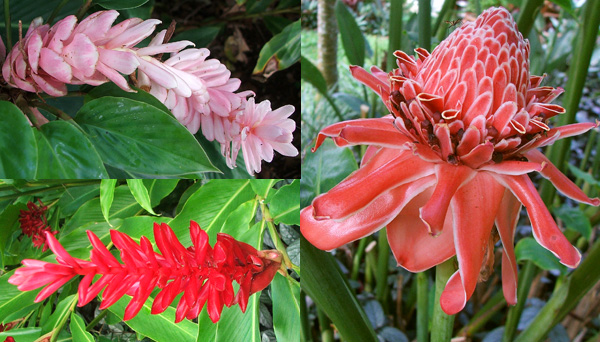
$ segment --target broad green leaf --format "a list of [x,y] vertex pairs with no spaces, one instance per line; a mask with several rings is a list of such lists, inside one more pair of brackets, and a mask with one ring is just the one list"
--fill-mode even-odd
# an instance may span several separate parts
[[589,218],[577,207],[574,208],[567,205],[563,205],[563,206],[553,209],[553,213],[560,219],[561,219],[567,228],[578,232],[587,239],[590,240],[591,239],[592,227]]
[[157,215],[153,210],[151,205],[149,193],[141,179],[126,179],[127,183],[131,192],[137,201],[145,210],[154,215]]
[[95,99],[107,96],[125,98],[146,103],[159,109],[172,116],[171,111],[161,102],[156,97],[143,90],[135,87],[131,88],[137,91],[135,92],[128,92],[120,88],[115,84],[111,82],[107,82],[97,87],[93,88],[90,92],[86,94],[85,99],[86,103]]
[[11,204],[0,213],[0,225],[1,229],[0,238],[0,267],[4,268],[4,264],[2,261],[4,254],[7,242],[11,236],[14,231],[19,229],[18,219],[19,219],[20,210],[27,210],[27,206],[21,202],[16,204]]
[[308,82],[316,88],[320,93],[324,95],[328,95],[328,90],[326,82],[320,70],[305,56],[301,56],[301,78]]
[[559,262],[558,258],[549,251],[540,245],[534,238],[528,237],[519,240],[515,248],[515,254],[517,261],[530,260],[539,267],[545,270],[559,270],[562,274],[566,274],[567,268]]
[[8,279],[14,274],[15,270],[13,270],[0,277],[0,323],[6,323],[4,320],[15,312],[25,309],[33,310],[42,304],[40,303],[34,303],[34,299],[41,290],[42,288],[31,291],[22,291],[18,290],[17,286],[8,283]]
[[67,234],[59,234],[59,240],[65,249],[66,250],[73,254],[74,257],[80,257],[84,259],[89,258],[89,251],[92,247],[87,234],[88,230],[92,232],[99,237],[102,242],[106,244],[110,243],[110,229],[119,229],[122,223],[122,219],[112,219],[108,222],[94,222],[79,226]]
[[272,179],[255,179],[257,180],[252,180],[251,183],[252,188],[256,194],[260,197],[264,199],[268,197],[267,196],[273,185],[279,181],[280,180]]
[[71,315],[70,329],[73,336],[73,341],[84,342],[91,342],[95,341],[93,337],[90,333],[86,331],[86,326],[84,320],[74,312]]
[[[57,304],[56,308],[42,328],[42,334],[45,334],[57,328],[63,322],[67,320],[78,298],[76,294],[72,294],[61,301]],[[58,330],[53,333],[58,333]]]
[[78,113],[75,119],[87,133],[106,164],[131,172],[151,176],[177,177],[182,176],[198,176],[203,172],[218,170],[212,164],[196,140],[190,132],[175,119],[159,109],[145,103],[124,98],[103,97],[91,101],[85,104]]
[[[230,213],[227,219],[221,228],[220,232],[229,234],[237,238],[243,235],[250,229],[250,223],[253,223],[253,219],[256,213],[257,206],[258,204],[256,200],[252,199],[239,205],[237,208]],[[260,232],[256,231],[256,234],[260,235]]]
[[116,179],[106,179],[101,181],[100,190],[100,204],[102,213],[104,217],[107,222],[109,221],[109,212],[114,198],[114,194],[115,188],[117,181]]
[[99,155],[87,137],[73,125],[64,121],[52,121],[42,126],[40,131],[34,130],[37,139],[38,151],[37,173],[36,179],[82,179],[105,178],[109,177]]
[[200,133],[195,136],[209,158],[220,171],[222,173],[211,173],[205,174],[206,178],[215,179],[251,179],[255,177],[250,176],[244,166],[244,162],[242,153],[239,154],[236,162],[239,166],[232,169],[228,167],[225,159],[222,155],[220,149],[220,144],[216,141],[209,141]]
[[365,40],[363,35],[352,14],[347,7],[342,1],[337,1],[335,8],[335,11],[342,43],[345,53],[351,65],[363,66],[365,58]]
[[255,195],[249,180],[212,180],[199,188],[186,202],[181,211],[169,224],[179,238],[182,244],[186,246],[191,245],[191,240],[189,236],[189,229],[190,219],[196,222],[211,236],[211,243],[215,242],[216,235],[231,212],[238,208],[239,205],[254,198]]
[[[134,240],[139,243],[141,236],[147,237],[153,244],[155,246],[155,241],[154,236],[153,229],[154,223],[167,223],[172,219],[165,217],[139,216],[130,217],[123,220],[122,223],[118,229],[119,231],[128,235]],[[189,236],[189,229],[186,234]],[[157,252],[158,250],[156,247],[155,248]],[[185,245],[187,247],[191,245]]]
[[12,337],[17,342],[33,342],[38,339],[41,335],[41,328],[37,327],[33,327],[29,328],[18,328],[3,332],[0,332],[0,340],[4,341],[8,337]]
[[301,253],[304,270],[302,277],[302,288],[327,315],[338,330],[343,340],[352,341],[377,341],[377,338],[369,321],[362,308],[341,272],[334,257],[329,253],[319,250],[313,246],[301,236]]
[[270,201],[269,208],[270,208],[270,212],[275,223],[284,223],[290,225],[300,225],[300,219],[299,215],[300,205],[299,199],[300,185],[300,180],[294,180],[291,184],[281,187]]
[[[155,341],[166,341],[179,342],[196,341],[198,325],[186,319],[178,323],[175,323],[175,308],[171,306],[167,308],[165,312],[155,315],[151,315],[151,309],[154,298],[150,297],[145,303],[139,313],[133,318],[124,322],[135,331],[142,334]],[[123,319],[125,309],[132,297],[126,295],[107,309],[112,313]]]
[[14,104],[6,101],[0,101],[0,113],[2,113],[2,118],[0,121],[0,178],[22,179],[35,178],[37,163],[37,145],[33,130],[30,126],[26,117]]
[[600,181],[596,179],[592,175],[588,173],[583,171],[575,166],[570,164],[567,164],[568,167],[572,174],[578,178],[582,179],[587,183],[591,185],[598,186],[596,187],[600,186]]
[[173,37],[172,41],[176,41],[189,40],[195,44],[196,48],[200,48],[207,47],[214,40],[224,27],[224,24],[218,24],[216,25],[210,25],[204,26],[197,28],[186,30],[178,34]]
[[67,188],[61,196],[57,205],[62,209],[62,213],[67,216],[71,216],[73,214],[85,203],[91,199],[99,195],[99,188],[100,182],[97,184],[88,185],[77,187],[73,187]]
[[289,278],[276,274],[271,284],[271,290],[273,306],[273,325],[278,342],[294,342],[298,341],[298,336],[300,332],[300,307],[299,303],[300,299],[300,284]]
[[180,179],[147,179],[142,181],[143,182],[148,191],[150,198],[152,207],[156,206],[160,203],[162,199],[169,195],[176,187]]
[[350,149],[336,147],[334,143],[328,139],[321,146],[315,153],[307,152],[302,169],[301,189],[300,191],[301,207],[308,206],[313,199],[319,194],[327,192],[345,178],[358,167],[354,156]]
[[93,3],[97,4],[106,9],[110,9],[119,10],[136,8],[141,6],[145,4],[149,0],[94,0]]
[[301,50],[300,37],[301,29],[300,19],[289,25],[281,32],[269,40],[261,49],[257,63],[252,74],[261,74],[266,78],[276,71],[285,69],[297,62],[300,58],[300,48]]

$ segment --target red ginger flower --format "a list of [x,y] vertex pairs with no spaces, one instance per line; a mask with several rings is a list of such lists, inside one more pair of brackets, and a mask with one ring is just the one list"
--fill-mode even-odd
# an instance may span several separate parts
[[417,49],[418,59],[396,50],[398,68],[387,74],[373,66],[371,74],[359,67],[351,66],[353,76],[379,94],[392,115],[381,118],[341,122],[325,128],[318,136],[315,149],[329,136],[338,146],[369,145],[358,170],[327,193],[320,196],[301,212],[301,230],[305,237],[318,248],[329,250],[370,234],[386,225],[390,246],[399,265],[413,272],[421,272],[457,255],[459,269],[448,281],[439,301],[447,314],[455,314],[463,309],[474,290],[485,259],[493,256],[493,236],[491,232],[495,224],[503,245],[502,270],[503,290],[507,303],[516,304],[517,269],[514,251],[514,233],[522,203],[526,207],[536,240],[558,257],[564,265],[575,268],[582,257],[563,235],[526,174],[537,170],[565,195],[577,201],[598,206],[600,200],[589,198],[536,148],[552,144],[555,140],[583,133],[598,125],[591,123],[574,124],[550,129],[546,119],[565,111],[560,105],[548,104],[564,90],[540,85],[542,77],[529,75],[529,44],[518,31],[514,21],[505,8],[491,8],[482,13],[475,22],[466,23],[435,48],[431,55],[423,49]]
[[[183,293],[176,310],[176,321],[197,318],[206,302],[209,318],[215,323],[219,320],[223,306],[229,307],[237,302],[244,313],[250,295],[263,289],[270,283],[281,264],[281,254],[276,251],[258,251],[253,247],[226,234],[219,233],[214,248],[209,245],[207,233],[191,220],[190,231],[193,246],[186,249],[178,240],[171,228],[166,224],[154,224],[154,234],[157,246],[162,254],[154,252],[152,243],[143,235],[139,244],[126,234],[114,230],[110,231],[112,241],[121,253],[122,264],[112,255],[93,232],[86,231],[93,248],[90,253],[91,262],[73,258],[50,233],[46,234],[51,250],[56,254],[58,264],[28,259],[21,261],[26,267],[17,269],[8,281],[24,292],[47,285],[36,297],[35,302],[42,301],[75,276],[83,275],[78,290],[78,306],[83,306],[91,301],[105,288],[100,309],[106,309],[126,294],[133,296],[125,311],[124,320],[131,319],[137,314],[156,286],[162,289],[153,301],[151,313],[158,314],[166,310],[178,294]],[[234,295],[233,280],[241,286]],[[95,275],[102,276],[92,284]]]
[[43,246],[42,252],[45,252],[48,248],[45,232],[55,235],[59,232],[57,231],[51,231],[51,227],[48,225],[45,213],[48,209],[48,207],[43,205],[40,199],[37,199],[40,205],[39,207],[34,203],[30,201],[26,204],[29,210],[20,210],[19,220],[23,234],[31,238],[34,246],[38,248]]

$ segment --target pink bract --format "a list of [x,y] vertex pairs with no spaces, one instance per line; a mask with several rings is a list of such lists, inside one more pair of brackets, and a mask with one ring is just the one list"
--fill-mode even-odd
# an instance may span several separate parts
[[597,206],[600,200],[589,198],[537,149],[560,139],[583,133],[597,126],[593,123],[582,123],[553,128],[548,127],[548,119],[565,111],[561,106],[549,103],[564,90],[541,85],[542,77],[529,75],[529,44],[519,32],[509,12],[502,8],[491,8],[482,13],[475,22],[465,23],[430,53],[416,48],[417,59],[401,51],[394,52],[399,67],[388,74],[373,66],[370,73],[359,67],[350,67],[353,76],[379,94],[391,114],[382,118],[340,122],[322,130],[317,139],[315,149],[329,136],[339,146],[368,145],[359,169],[328,192],[318,197],[301,212],[301,230],[305,237],[318,248],[329,250],[368,235],[386,226],[390,246],[399,265],[413,272],[426,270],[456,255],[459,268],[448,281],[439,301],[447,314],[455,314],[463,309],[474,290],[494,242],[494,224],[503,244],[502,269],[503,291],[508,304],[516,304],[517,270],[513,242],[521,205],[526,207],[536,240],[569,267],[576,267],[582,257],[560,231],[527,174],[537,170],[563,194],[577,201]]

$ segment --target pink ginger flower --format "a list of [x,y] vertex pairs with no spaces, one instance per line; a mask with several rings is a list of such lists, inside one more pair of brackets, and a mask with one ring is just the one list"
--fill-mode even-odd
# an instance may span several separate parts
[[[176,323],[186,318],[191,320],[198,316],[205,304],[210,318],[214,323],[219,320],[223,307],[239,303],[241,311],[245,312],[250,295],[264,289],[270,283],[281,264],[282,256],[278,251],[271,250],[259,251],[247,244],[236,240],[227,234],[219,233],[214,248],[209,245],[207,233],[191,220],[190,232],[193,245],[186,249],[179,241],[171,228],[166,224],[154,224],[154,237],[161,254],[154,252],[152,243],[143,235],[139,244],[126,234],[114,230],[110,231],[112,241],[121,253],[122,264],[115,258],[92,231],[86,231],[93,248],[90,253],[90,261],[73,258],[51,233],[45,233],[50,247],[56,256],[58,264],[28,259],[21,261],[25,267],[17,269],[8,281],[23,292],[46,286],[35,298],[35,302],[43,301],[75,276],[82,275],[78,290],[78,307],[91,302],[104,288],[100,309],[106,309],[126,294],[133,297],[125,309],[124,320],[129,320],[137,314],[156,286],[162,289],[153,301],[151,314],[159,314],[166,310],[178,294],[183,293],[176,309]],[[233,280],[240,285],[238,292],[234,294]],[[92,284],[95,275],[102,276]]]
[[23,234],[31,238],[34,246],[38,248],[42,247],[42,251],[44,252],[48,249],[48,245],[46,237],[46,232],[54,236],[59,232],[57,231],[51,231],[51,227],[48,224],[45,214],[48,209],[48,207],[43,204],[39,198],[38,200],[40,206],[38,206],[34,203],[30,201],[27,204],[28,210],[20,210],[19,219],[20,224]]
[[[193,43],[185,41],[163,45],[151,48],[134,49],[134,46],[150,35],[161,21],[153,19],[143,21],[138,18],[127,19],[115,26],[111,26],[119,14],[116,10],[95,12],[77,24],[77,18],[72,15],[61,20],[51,27],[47,24],[42,25],[42,18],[34,19],[24,38],[17,43],[6,57],[2,70],[3,77],[9,85],[31,92],[45,92],[53,96],[62,96],[67,94],[66,84],[88,84],[96,86],[111,80],[124,90],[132,91],[122,74],[131,74],[139,67],[159,79],[166,77],[163,69],[155,66],[154,60],[148,55],[178,50]],[[179,85],[169,78],[162,83],[171,89]]]
[[338,146],[369,145],[358,170],[328,192],[318,197],[301,212],[301,230],[305,237],[318,248],[328,250],[368,235],[386,225],[390,247],[399,265],[412,272],[420,272],[457,256],[459,268],[448,281],[440,299],[441,308],[449,315],[461,311],[473,293],[482,269],[493,255],[494,223],[503,245],[502,268],[503,291],[508,304],[516,304],[517,268],[514,252],[514,234],[522,203],[526,207],[536,240],[560,259],[561,263],[574,269],[579,263],[582,255],[564,236],[541,199],[527,173],[538,171],[566,196],[580,202],[598,206],[599,198],[591,199],[551,163],[537,148],[549,145],[559,139],[581,134],[597,126],[593,123],[581,123],[552,128],[547,123],[549,118],[565,111],[560,105],[550,104],[563,90],[541,85],[542,77],[529,75],[529,44],[519,32],[509,12],[503,8],[492,8],[483,12],[476,21],[467,23],[455,31],[430,54],[423,49],[417,49],[418,59],[396,50],[398,68],[388,74],[373,66],[371,74],[359,67],[351,66],[353,76],[379,94],[391,114],[383,118],[347,121],[332,125],[322,130],[317,139],[315,149],[329,136]]

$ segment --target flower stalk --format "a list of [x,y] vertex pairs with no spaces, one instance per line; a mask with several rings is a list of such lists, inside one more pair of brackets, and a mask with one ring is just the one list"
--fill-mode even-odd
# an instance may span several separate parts
[[428,271],[416,273],[417,291],[417,342],[428,342],[429,340],[428,329],[429,331],[429,294],[429,286]]
[[446,342],[450,341],[453,335],[454,315],[449,315],[445,313],[440,304],[441,296],[445,288],[448,281],[455,271],[455,259],[452,258],[436,266],[435,270],[435,302],[432,320],[431,342]]

